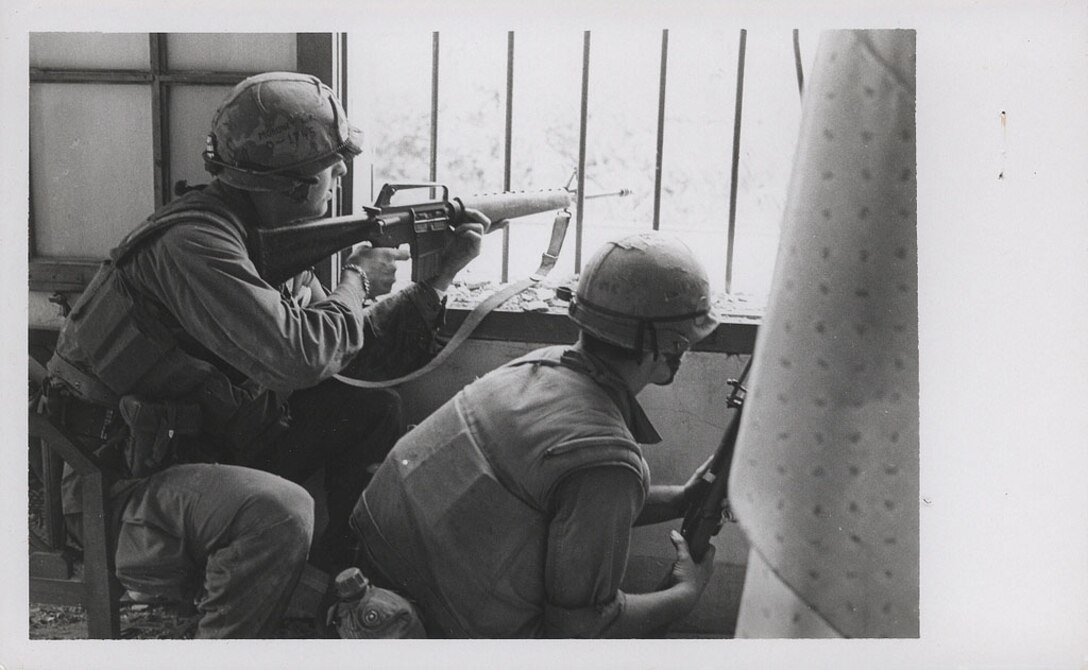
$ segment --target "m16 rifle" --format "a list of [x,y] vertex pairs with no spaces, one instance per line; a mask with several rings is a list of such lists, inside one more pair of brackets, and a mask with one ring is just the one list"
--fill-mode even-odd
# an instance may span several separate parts
[[[726,400],[726,406],[735,410],[713,457],[694,485],[691,492],[686,495],[681,533],[687,543],[691,557],[697,563],[703,560],[710,546],[710,539],[717,535],[726,520],[734,520],[728,505],[728,480],[740,425],[743,403],[746,392],[744,385],[753,360],[753,355],[746,364],[739,379],[729,379],[726,384],[733,388]],[[657,588],[663,590],[676,583],[673,574],[669,571]],[[669,626],[665,625],[649,633],[648,637],[662,638],[667,634]]]
[[[257,227],[251,231],[250,254],[261,276],[271,284],[277,284],[312,266],[317,262],[355,244],[367,242],[376,247],[396,247],[408,243],[412,261],[412,281],[428,280],[439,272],[441,252],[450,241],[455,227],[466,220],[465,209],[479,210],[493,222],[487,233],[501,229],[509,219],[570,207],[571,192],[563,188],[529,192],[510,192],[450,198],[447,186],[434,183],[386,184],[381,190],[373,206],[365,206],[360,214],[310,220],[273,228]],[[427,189],[438,196],[407,204],[391,204],[395,195],[405,189]]]
[[741,419],[742,409],[746,389],[744,385],[754,356],[748,361],[739,379],[728,379],[727,384],[733,388],[726,400],[726,406],[736,410],[709,465],[698,480],[687,500],[681,532],[688,545],[691,556],[697,562],[701,561],[709,547],[710,539],[719,532],[726,518],[733,518],[728,506],[728,480]]

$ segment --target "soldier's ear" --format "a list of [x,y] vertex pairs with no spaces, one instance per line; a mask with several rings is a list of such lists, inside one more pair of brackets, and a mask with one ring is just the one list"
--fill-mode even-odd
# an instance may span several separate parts
[[299,179],[295,187],[286,193],[287,196],[294,201],[300,203],[304,202],[308,199],[311,187],[316,183],[316,179],[309,180]]

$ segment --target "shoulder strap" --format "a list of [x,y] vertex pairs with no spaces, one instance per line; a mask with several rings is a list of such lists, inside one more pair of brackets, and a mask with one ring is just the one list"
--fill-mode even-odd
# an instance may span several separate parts
[[115,264],[119,264],[136,250],[160,235],[175,224],[185,221],[200,220],[228,228],[234,228],[245,231],[244,225],[232,211],[197,193],[193,196],[180,199],[161,209],[139,225],[127,235],[122,240],[110,253],[110,259]]
[[523,280],[508,285],[490,296],[475,307],[437,356],[422,367],[408,374],[395,379],[383,381],[366,381],[338,374],[333,377],[342,383],[361,388],[382,388],[396,386],[419,378],[440,367],[467,338],[491,311],[514,296],[531,287],[538,285],[554,267],[563,242],[571,215],[568,210],[563,210],[555,218],[548,250],[543,254],[541,263],[536,272]]

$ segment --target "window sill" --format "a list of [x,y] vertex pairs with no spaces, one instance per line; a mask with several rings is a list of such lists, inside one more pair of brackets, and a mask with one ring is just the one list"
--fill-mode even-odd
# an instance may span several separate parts
[[[472,339],[558,344],[572,343],[577,339],[578,329],[563,312],[551,311],[528,311],[495,310],[485,318],[471,335]],[[719,316],[720,323],[713,333],[694,347],[694,351],[701,351],[734,354],[749,354],[753,352],[759,321],[751,318]],[[465,308],[453,307],[447,309],[446,322],[441,331],[446,335],[452,335],[472,310]]]
[[[578,330],[567,316],[568,303],[555,297],[555,282],[549,280],[539,287],[527,289],[491,312],[471,335],[473,339],[559,344],[571,343],[577,339]],[[716,297],[712,309],[721,323],[713,333],[695,346],[693,350],[735,354],[749,354],[753,351],[756,331],[762,316],[762,310],[754,308],[744,299],[724,295]],[[456,281],[447,295],[446,322],[442,330],[444,335],[452,335],[479,302],[501,287],[489,282],[485,284],[467,285]]]
[[[565,344],[577,340],[577,328],[566,316],[566,303],[555,298],[553,288],[542,288],[527,291],[491,312],[471,335],[472,339],[550,344]],[[30,262],[30,291],[39,293],[33,296],[28,327],[47,339],[50,331],[55,334],[63,320],[58,306],[49,304],[49,296],[56,293],[66,294],[71,304],[90,280],[100,261],[88,259],[69,260],[37,259]],[[749,354],[753,351],[758,327],[762,317],[761,310],[753,307],[741,298],[718,296],[712,308],[721,323],[713,333],[695,346],[694,350],[733,354]],[[492,284],[472,286],[456,283],[448,295],[446,322],[441,332],[451,336],[470,313],[472,308],[495,288]]]

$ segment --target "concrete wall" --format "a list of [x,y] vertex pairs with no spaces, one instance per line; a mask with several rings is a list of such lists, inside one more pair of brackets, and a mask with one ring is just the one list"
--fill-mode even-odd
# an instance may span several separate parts
[[[726,379],[738,377],[747,358],[716,353],[693,352],[687,355],[678,377],[670,387],[649,387],[638,398],[664,440],[661,444],[646,447],[644,451],[655,483],[682,483],[716,448],[731,415],[723,404],[729,390]],[[468,340],[445,365],[426,377],[401,388],[410,424],[421,420],[465,385],[494,368],[542,345],[530,343]],[[713,542],[717,548],[714,576],[698,606],[687,619],[672,628],[674,634],[729,636],[734,630],[749,546],[739,528],[729,524]],[[633,592],[654,590],[668,570],[676,553],[668,537],[669,528],[680,525],[676,522],[635,529],[624,589]]]

